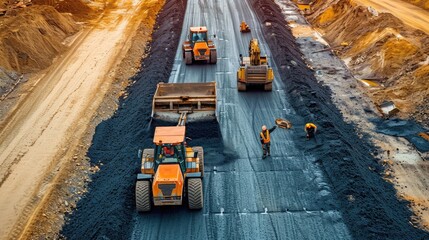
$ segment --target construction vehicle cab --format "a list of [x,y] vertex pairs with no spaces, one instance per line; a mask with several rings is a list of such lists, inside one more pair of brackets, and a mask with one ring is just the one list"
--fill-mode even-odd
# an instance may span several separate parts
[[249,25],[244,21],[242,21],[240,25],[240,32],[244,33],[249,32],[251,31]]
[[156,127],[153,142],[155,146],[151,149],[144,149],[141,160],[141,170],[137,177],[135,197],[137,211],[142,212],[146,212],[151,210],[152,206],[175,205],[182,205],[186,197],[189,209],[202,209],[203,205],[203,188],[202,181],[204,170],[203,147],[190,147],[185,144],[185,126],[175,126],[173,127]]
[[214,64],[216,64],[217,60],[217,53],[216,48],[212,40],[208,40],[208,29],[204,26],[199,27],[190,27],[190,31],[188,37],[189,39],[183,43],[182,50],[184,60],[185,58],[185,63],[188,65],[198,61]]
[[240,53],[240,66],[237,72],[237,87],[238,91],[246,91],[248,86],[254,85],[262,87],[266,91],[272,91],[272,84],[274,76],[272,68],[268,65],[268,61],[266,56],[261,56],[261,51],[257,39],[251,39],[249,45],[249,57],[243,57]]

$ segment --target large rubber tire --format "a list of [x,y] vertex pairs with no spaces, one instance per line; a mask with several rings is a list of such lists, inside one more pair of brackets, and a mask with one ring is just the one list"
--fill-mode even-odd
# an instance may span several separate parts
[[217,51],[215,50],[211,50],[210,53],[210,63],[212,64],[216,64],[217,62]]
[[136,204],[136,208],[138,212],[147,212],[151,211],[152,206],[151,201],[151,186],[150,181],[137,181],[136,183],[135,198]]
[[268,83],[270,84],[265,84],[264,86],[264,90],[267,91],[272,91],[272,83]]
[[237,87],[238,91],[246,91],[247,89],[247,87],[245,83],[237,82]]
[[192,52],[187,51],[186,53],[185,51],[185,61],[186,65],[188,65],[192,64]]
[[197,152],[197,157],[198,157],[200,161],[199,162],[199,168],[201,172],[201,176],[204,176],[204,154],[203,147],[199,146],[197,147],[192,147],[193,151],[196,152]]
[[203,192],[202,179],[200,178],[189,178],[187,182],[188,201],[188,205],[189,209],[194,210],[199,210],[203,208]]

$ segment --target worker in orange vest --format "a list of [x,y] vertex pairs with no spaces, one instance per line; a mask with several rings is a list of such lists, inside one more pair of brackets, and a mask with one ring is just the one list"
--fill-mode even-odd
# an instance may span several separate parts
[[317,126],[315,124],[311,123],[306,123],[304,131],[305,129],[307,139],[309,139],[314,138],[317,131]]
[[262,126],[262,130],[260,133],[260,139],[262,146],[263,154],[262,159],[265,159],[267,155],[270,156],[270,133],[275,130],[277,126],[274,126],[270,129],[266,129],[268,128],[264,125]]
[[172,157],[174,154],[174,147],[172,146],[165,146],[163,147],[164,155],[168,157]]

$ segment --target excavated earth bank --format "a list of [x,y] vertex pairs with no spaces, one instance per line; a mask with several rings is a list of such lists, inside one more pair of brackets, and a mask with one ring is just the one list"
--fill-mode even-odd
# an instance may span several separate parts
[[[318,84],[313,74],[302,60],[300,52],[278,6],[274,4],[269,0],[250,0],[255,11],[263,24],[263,29],[273,56],[289,94],[289,100],[297,112],[308,120],[316,122],[321,127],[316,143],[302,144],[305,151],[314,155],[330,181],[337,197],[339,207],[346,222],[351,232],[356,239],[423,239],[429,237],[428,233],[414,227],[409,221],[412,213],[408,207],[408,202],[398,200],[393,185],[383,180],[383,169],[377,162],[377,149],[372,148],[365,137],[359,138],[353,126],[349,125],[344,122],[341,114],[331,101],[331,90]],[[296,142],[302,142],[302,136],[296,136]]]

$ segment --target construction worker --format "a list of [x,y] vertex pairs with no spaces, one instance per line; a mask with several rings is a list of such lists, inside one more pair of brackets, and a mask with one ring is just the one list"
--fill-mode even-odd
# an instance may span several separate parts
[[265,159],[267,155],[270,156],[270,133],[275,130],[277,126],[274,126],[270,129],[266,129],[268,128],[264,125],[262,126],[262,130],[260,133],[260,139],[262,146],[263,154],[262,159]]
[[314,137],[317,131],[317,126],[315,124],[311,123],[306,123],[304,131],[305,129],[307,139],[315,138]]
[[169,146],[167,146],[165,146],[163,147],[164,155],[168,157],[172,157],[174,154],[174,147],[172,146],[167,147]]

